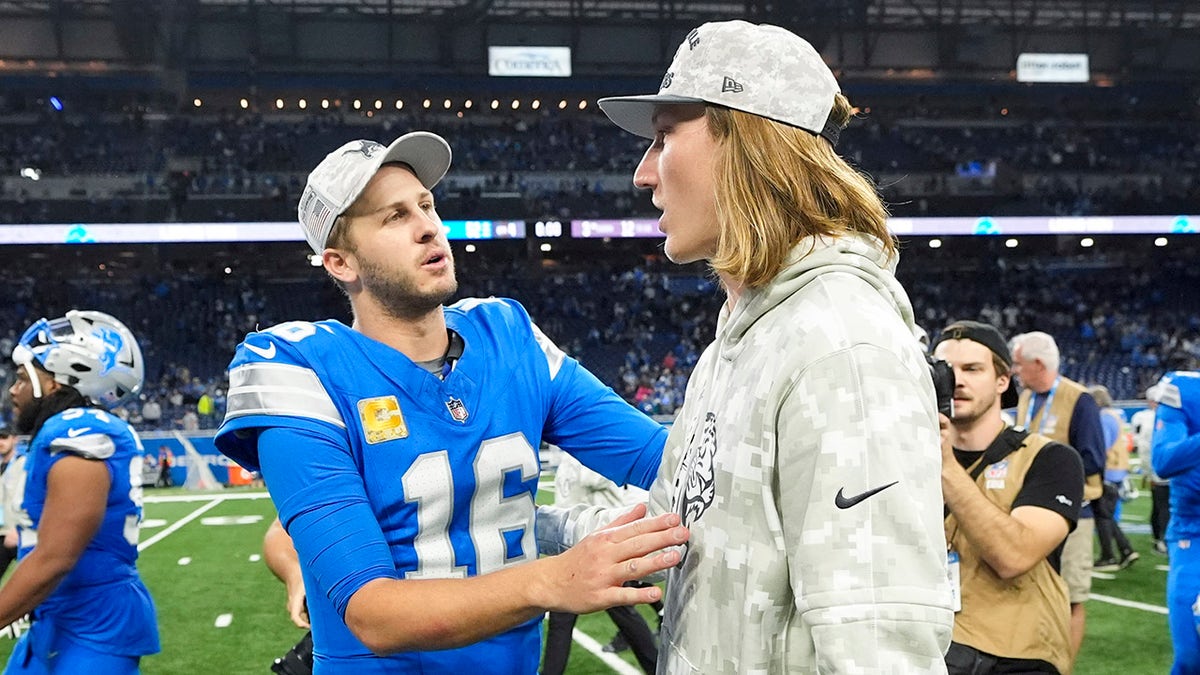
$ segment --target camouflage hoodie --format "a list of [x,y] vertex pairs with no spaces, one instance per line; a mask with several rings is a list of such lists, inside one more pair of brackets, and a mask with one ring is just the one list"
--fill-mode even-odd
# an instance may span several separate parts
[[796,247],[782,272],[764,288],[746,290],[735,307],[722,310],[714,343],[707,348],[692,375],[665,449],[661,473],[651,492],[651,512],[679,511],[692,533],[683,561],[668,574],[659,674],[856,673],[941,673],[952,630],[940,483],[941,456],[934,390],[916,333],[910,301],[893,274],[895,264],[870,238],[846,237],[835,240],[805,240]]

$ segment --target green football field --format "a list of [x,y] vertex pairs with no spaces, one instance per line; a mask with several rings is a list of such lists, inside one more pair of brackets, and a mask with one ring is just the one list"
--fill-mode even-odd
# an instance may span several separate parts
[[[276,512],[262,490],[231,490],[201,494],[172,490],[148,490],[139,568],[157,603],[163,652],[142,661],[146,675],[269,674],[269,665],[304,635],[285,616],[283,587],[270,573],[261,559],[261,539]],[[1142,557],[1133,567],[1115,574],[1097,575],[1093,587],[1094,599],[1088,603],[1088,630],[1076,671],[1080,675],[1167,673],[1172,659],[1164,603],[1166,559],[1152,552],[1147,531],[1148,496],[1126,504],[1122,522]],[[599,650],[616,632],[605,613],[581,617],[568,671],[577,674],[640,673],[628,651],[619,660]],[[0,658],[7,659],[13,640],[0,637]]]

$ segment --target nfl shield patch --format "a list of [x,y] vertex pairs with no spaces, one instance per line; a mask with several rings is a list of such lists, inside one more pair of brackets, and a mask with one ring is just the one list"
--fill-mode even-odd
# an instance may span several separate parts
[[452,418],[456,421],[464,424],[470,414],[461,400],[453,397],[449,397],[445,404]]
[[372,444],[393,440],[402,439],[408,437],[408,431],[397,400],[396,396],[386,396],[365,399],[361,399],[358,403],[358,408],[366,442]]

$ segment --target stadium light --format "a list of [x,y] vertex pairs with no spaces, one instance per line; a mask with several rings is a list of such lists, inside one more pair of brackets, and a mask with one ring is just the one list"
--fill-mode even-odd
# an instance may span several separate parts
[[374,103],[374,108],[377,110],[381,110],[383,106],[383,104],[381,100],[380,99],[376,99]]
[[444,110],[445,109],[450,109],[452,106],[452,101],[449,99],[445,99],[443,103]]
[[249,105],[249,101],[245,98],[241,98],[239,104],[242,110],[248,109]]
[[464,101],[464,108],[468,109],[472,108],[474,102],[470,99],[468,99]]
[[1095,242],[1091,237],[1086,237],[1081,239],[1080,243],[1081,247],[1085,248],[1089,248],[1093,246]]
[[520,105],[520,103],[519,99],[514,99],[511,104],[511,109],[515,110],[519,109]]
[[475,244],[467,244],[464,248],[465,252],[469,253],[473,253],[476,252],[477,248],[476,248]]
[[202,100],[199,98],[194,98],[193,103],[194,107],[198,108],[202,107]]
[[552,248],[551,244],[549,243],[542,243],[540,246],[540,250],[543,252],[550,252]]
[[361,100],[357,99],[356,98],[353,102],[353,108],[356,110],[360,110],[362,106]]
[[561,110],[566,108],[567,106],[567,101],[565,100],[560,100],[558,107]]
[[586,99],[580,101],[579,106],[578,106],[580,110],[582,110],[586,109],[588,104]]
[[431,106],[431,100],[427,98],[425,99],[424,99],[422,103],[422,107],[425,109],[429,109]]
[[329,99],[326,98],[321,100],[321,108],[324,109],[328,109],[330,105]]
[[1019,241],[1014,238],[1010,238],[1005,241],[1005,246],[1010,249],[1015,248],[1019,245]]
[[33,167],[24,167],[19,171],[19,176],[34,181],[38,181],[41,176],[41,170]]
[[1154,245],[1157,247],[1166,247],[1168,244],[1168,239],[1165,237],[1159,237],[1154,240]]
[[302,98],[298,100],[298,107],[303,110],[307,108],[307,100]]
[[942,244],[942,240],[934,238],[930,240],[928,245],[932,249],[937,249],[941,248]]
[[50,105],[57,111],[61,112],[64,106],[60,99],[56,96],[51,96],[49,99]]
[[275,102],[275,105],[277,109],[282,110],[284,107],[285,103],[283,99],[279,98],[277,98]]
[[491,103],[491,109],[493,110],[497,110],[499,106],[499,102],[497,99],[493,99]]
[[402,100],[398,98],[395,102],[395,108],[396,110],[400,110],[403,108],[404,104]]
[[532,109],[536,110],[540,108],[540,100],[538,99],[534,99],[531,104]]

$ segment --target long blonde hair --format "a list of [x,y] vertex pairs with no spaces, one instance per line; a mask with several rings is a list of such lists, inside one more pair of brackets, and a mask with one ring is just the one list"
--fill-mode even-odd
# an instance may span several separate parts
[[[716,255],[709,261],[712,268],[754,288],[765,284],[777,275],[794,245],[804,238],[816,235],[835,237],[850,233],[864,233],[877,239],[889,255],[894,255],[897,243],[887,228],[888,211],[871,182],[837,155],[827,140],[807,131],[743,112],[708,104],[706,114],[709,129],[721,147],[715,175],[716,211],[720,228]],[[839,127],[846,127],[852,112],[848,101],[840,92],[835,98],[832,116]]]

